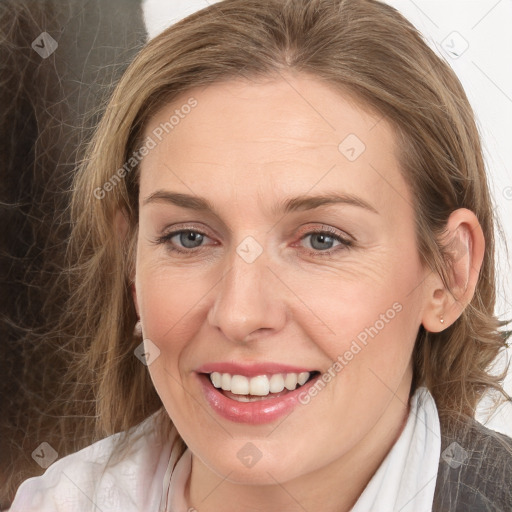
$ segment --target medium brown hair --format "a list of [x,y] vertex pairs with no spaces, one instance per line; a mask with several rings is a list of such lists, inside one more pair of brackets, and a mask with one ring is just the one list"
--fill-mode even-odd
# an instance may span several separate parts
[[[75,180],[71,209],[73,228],[69,246],[70,268],[67,275],[72,296],[61,326],[73,359],[67,383],[83,416],[95,422],[97,438],[130,428],[163,406],[144,367],[132,353],[141,340],[133,336],[136,314],[130,292],[138,219],[138,165],[133,168],[98,200],[97,193],[139,148],[149,119],[161,108],[194,88],[236,79],[279,78],[285,72],[307,74],[359,99],[363,106],[390,122],[396,133],[401,170],[414,196],[417,246],[424,263],[448,285],[452,251],[442,243],[449,214],[460,207],[475,212],[485,235],[486,251],[474,297],[454,324],[438,334],[419,328],[413,356],[414,376],[411,393],[420,385],[426,385],[434,397],[441,417],[473,416],[478,402],[486,391],[497,390],[509,398],[500,385],[505,374],[491,375],[489,368],[501,349],[505,349],[508,333],[499,332],[502,325],[494,315],[495,302],[494,217],[478,131],[467,96],[452,69],[430,49],[416,29],[392,7],[373,0],[224,0],[186,18],[157,36],[142,49],[119,82]],[[130,225],[123,239],[116,233],[116,213],[123,210]]]

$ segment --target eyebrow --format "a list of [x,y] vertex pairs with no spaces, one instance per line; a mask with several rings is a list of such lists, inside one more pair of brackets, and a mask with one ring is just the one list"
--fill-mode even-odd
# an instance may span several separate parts
[[[286,199],[273,207],[271,211],[273,215],[283,214],[314,209],[324,206],[336,204],[341,204],[354,206],[362,208],[376,214],[380,214],[373,206],[361,198],[351,194],[346,194],[330,193],[332,194],[313,195],[302,195]],[[214,206],[206,199],[198,196],[162,190],[157,190],[143,200],[143,206],[147,204],[161,202],[172,204],[176,206],[193,210],[211,212],[220,217],[217,213]]]

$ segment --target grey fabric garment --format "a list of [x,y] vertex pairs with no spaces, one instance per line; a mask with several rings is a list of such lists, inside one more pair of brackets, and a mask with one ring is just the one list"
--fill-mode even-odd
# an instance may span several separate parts
[[460,422],[455,426],[444,427],[441,421],[441,451],[432,512],[512,512],[512,438],[491,430],[474,420],[466,423]]

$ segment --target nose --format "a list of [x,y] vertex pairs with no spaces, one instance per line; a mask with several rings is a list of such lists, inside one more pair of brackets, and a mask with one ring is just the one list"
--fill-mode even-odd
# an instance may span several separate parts
[[286,319],[286,307],[283,287],[276,278],[274,274],[267,266],[266,258],[262,255],[252,263],[248,263],[236,253],[230,261],[231,266],[215,289],[216,293],[213,304],[208,313],[208,320],[211,326],[221,331],[225,338],[233,342],[249,341],[248,337],[254,338],[260,335],[279,331],[284,326]]

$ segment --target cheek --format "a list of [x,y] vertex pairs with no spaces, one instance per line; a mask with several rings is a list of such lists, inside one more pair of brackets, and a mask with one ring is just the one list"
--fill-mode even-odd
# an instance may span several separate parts
[[188,352],[192,349],[189,342],[197,336],[197,332],[204,321],[198,317],[204,315],[201,311],[201,300],[207,292],[200,278],[194,279],[185,279],[182,271],[151,263],[138,266],[136,275],[137,285],[137,298],[144,329],[144,336],[159,348],[159,356],[148,368],[153,384],[169,415],[179,426],[185,429],[189,428],[190,415],[193,415],[194,406],[184,407],[187,402],[187,393],[183,385],[187,372],[190,359]]
[[297,284],[298,294],[307,306],[307,315],[298,316],[302,329],[310,339],[314,341],[333,362],[342,360],[342,364],[352,371],[345,371],[346,379],[366,378],[370,366],[393,369],[405,368],[409,361],[420,323],[421,305],[418,286],[422,275],[420,263],[414,259],[400,258],[398,253],[384,255],[380,261],[369,262],[366,269],[360,264],[357,272],[343,272],[338,275],[310,276],[308,283]]
[[179,267],[171,267],[158,261],[146,263],[140,258],[141,263],[137,268],[136,276],[137,296],[141,316],[145,330],[145,336],[151,339],[164,341],[170,339],[179,342],[187,331],[197,324],[193,320],[201,306],[201,300],[206,297],[210,287],[208,281],[200,271],[194,273]]

